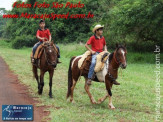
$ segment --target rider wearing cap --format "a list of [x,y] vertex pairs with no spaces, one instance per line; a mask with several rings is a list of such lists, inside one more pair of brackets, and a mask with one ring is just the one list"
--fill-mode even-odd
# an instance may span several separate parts
[[[32,63],[36,63],[36,59],[34,57],[36,51],[39,45],[40,45],[45,41],[51,41],[51,34],[49,30],[50,29],[45,28],[45,22],[42,18],[39,23],[39,27],[40,27],[37,31],[36,36],[39,40],[40,41],[36,43],[33,48],[33,54]],[[59,47],[57,46],[56,46],[58,50],[59,52]],[[58,55],[58,58],[60,58],[60,55]],[[59,61],[58,59],[58,62],[59,63],[62,63],[60,62]]]

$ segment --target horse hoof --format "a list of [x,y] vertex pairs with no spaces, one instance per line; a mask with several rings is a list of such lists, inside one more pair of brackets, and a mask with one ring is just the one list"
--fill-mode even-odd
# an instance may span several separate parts
[[109,105],[109,108],[113,110],[116,108],[112,105]]
[[76,102],[74,100],[70,101],[70,102],[74,104]]
[[40,90],[38,90],[38,94],[41,95],[42,95],[42,91]]
[[41,95],[43,94],[38,91],[38,94]]
[[97,104],[101,104],[102,102],[102,100],[100,98],[97,103]]
[[52,93],[50,93],[48,94],[50,98],[54,98],[53,97]]
[[97,102],[95,101],[90,102],[93,104],[97,104]]
[[72,103],[74,103],[76,102],[72,99],[70,99],[71,104]]

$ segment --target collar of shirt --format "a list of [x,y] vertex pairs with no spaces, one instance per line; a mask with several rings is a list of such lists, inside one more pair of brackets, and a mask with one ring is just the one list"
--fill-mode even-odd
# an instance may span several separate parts
[[[44,31],[40,28],[39,29],[40,31]],[[47,30],[47,28],[44,28],[44,30]]]
[[[99,39],[96,35],[95,33],[94,35],[96,39]],[[103,37],[101,34],[100,39]]]

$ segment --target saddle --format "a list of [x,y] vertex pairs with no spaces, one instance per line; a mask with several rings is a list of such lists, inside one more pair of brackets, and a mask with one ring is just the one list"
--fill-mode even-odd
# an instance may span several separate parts
[[[105,63],[108,58],[110,54],[109,52],[103,52],[99,53],[96,57],[96,63],[94,71],[97,72],[101,71],[102,70],[103,70]],[[82,57],[79,61],[79,62],[78,66],[80,70],[85,71],[89,71],[89,70],[91,63],[92,57],[91,53],[86,52],[85,55],[84,53]],[[83,58],[84,56],[84,60]]]
[[[43,52],[44,48],[42,47],[50,45],[51,42],[47,41],[45,43],[44,41],[41,45],[40,44],[36,50],[34,57],[36,59],[40,59],[41,56]],[[58,52],[59,53],[57,48],[56,47],[54,43],[53,46],[56,51],[58,56]],[[33,52],[32,50],[31,57],[32,59],[33,56]]]

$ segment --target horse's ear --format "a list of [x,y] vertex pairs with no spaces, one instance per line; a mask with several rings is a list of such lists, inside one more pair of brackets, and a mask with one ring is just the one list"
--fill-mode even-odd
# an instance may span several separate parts
[[116,48],[118,48],[119,44],[117,42],[116,44]]

